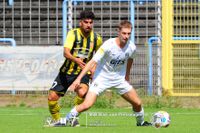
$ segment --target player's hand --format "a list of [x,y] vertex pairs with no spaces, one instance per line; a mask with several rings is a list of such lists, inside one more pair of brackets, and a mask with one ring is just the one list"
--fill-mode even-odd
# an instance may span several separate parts
[[76,58],[76,62],[79,66],[82,70],[84,68],[86,64],[84,63],[82,58]]
[[125,78],[125,80],[129,82],[129,75],[126,75]]
[[90,79],[92,79],[94,74],[94,71],[90,70],[91,75],[90,73]]
[[80,80],[76,79],[69,87],[69,91],[73,91],[77,88],[78,88],[80,84]]

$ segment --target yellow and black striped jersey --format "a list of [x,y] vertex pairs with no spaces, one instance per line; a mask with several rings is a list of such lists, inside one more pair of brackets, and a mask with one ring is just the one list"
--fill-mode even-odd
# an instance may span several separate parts
[[[70,30],[67,35],[66,40],[64,44],[64,47],[66,47],[70,49],[71,54],[75,57],[77,57],[82,58],[85,63],[86,63],[91,59],[93,55],[101,45],[102,43],[102,37],[98,34],[93,31],[91,31],[89,36],[87,37],[84,36],[81,31],[80,28],[76,28],[71,30]],[[60,72],[65,73],[71,75],[77,75],[81,72],[81,68],[74,62],[70,60],[66,59],[65,60],[65,61],[61,68],[60,67]]]

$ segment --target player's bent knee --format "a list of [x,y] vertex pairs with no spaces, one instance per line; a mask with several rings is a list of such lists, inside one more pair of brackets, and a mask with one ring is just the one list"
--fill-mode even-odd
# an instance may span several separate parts
[[84,98],[87,92],[87,91],[80,89],[81,90],[77,91],[77,95],[82,98]]
[[48,97],[48,101],[55,101],[59,100],[60,96],[54,91],[50,91]]
[[78,96],[81,98],[84,98],[88,90],[88,88],[78,88],[80,89],[76,89],[78,90],[76,91]]

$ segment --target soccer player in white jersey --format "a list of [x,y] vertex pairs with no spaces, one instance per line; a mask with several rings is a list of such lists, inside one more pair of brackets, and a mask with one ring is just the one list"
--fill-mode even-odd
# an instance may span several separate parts
[[82,78],[88,71],[94,67],[96,67],[96,70],[94,74],[93,80],[85,99],[83,103],[74,107],[66,116],[66,121],[74,126],[73,121],[76,121],[76,117],[82,112],[87,110],[96,102],[97,96],[105,90],[111,88],[115,88],[120,95],[127,101],[131,104],[136,117],[137,126],[149,126],[152,124],[144,120],[144,112],[141,101],[136,92],[134,88],[130,85],[129,80],[130,69],[132,65],[135,52],[136,48],[135,44],[129,40],[131,35],[132,28],[132,24],[128,21],[122,21],[118,28],[118,35],[116,38],[112,38],[104,42],[92,59],[90,60],[77,78],[70,87],[70,90],[73,90],[79,86]]

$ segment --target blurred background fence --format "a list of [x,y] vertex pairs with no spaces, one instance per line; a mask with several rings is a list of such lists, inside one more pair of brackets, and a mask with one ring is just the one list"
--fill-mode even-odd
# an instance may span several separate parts
[[[62,53],[62,46],[68,30],[78,26],[78,19],[80,11],[84,9],[88,9],[94,11],[96,18],[94,26],[94,30],[102,36],[104,41],[111,37],[115,37],[118,23],[122,20],[129,20],[134,24],[133,33],[131,38],[135,43],[137,47],[137,55],[134,61],[131,73],[131,83],[135,88],[141,90],[146,95],[161,95],[164,88],[169,93],[174,88],[182,88],[193,89],[193,87],[188,88],[185,80],[182,80],[181,76],[188,78],[187,73],[191,74],[190,79],[195,76],[195,82],[187,81],[190,84],[195,84],[196,88],[200,88],[199,76],[197,76],[200,71],[199,60],[200,46],[196,41],[194,47],[185,45],[189,50],[195,47],[196,59],[188,64],[196,64],[188,70],[186,74],[180,74],[183,66],[187,66],[178,62],[182,62],[186,63],[187,55],[181,55],[180,60],[173,64],[178,67],[172,74],[173,67],[169,65],[178,58],[172,58],[170,51],[175,51],[177,47],[182,44],[176,45],[173,50],[168,47],[163,47],[173,44],[164,40],[176,37],[193,37],[193,33],[197,39],[200,35],[199,29],[200,3],[198,0],[169,0],[165,1],[157,0],[0,0],[0,38],[11,38],[15,40],[17,45],[15,49],[7,46],[11,42],[1,41],[0,52],[0,93],[17,93],[38,91],[42,91],[46,92],[51,85],[57,74],[58,70],[61,65],[62,61],[57,61],[51,72],[47,69],[43,69],[56,60],[63,60]],[[167,21],[175,22],[172,28],[167,23]],[[169,7],[169,9],[164,13],[160,11]],[[162,17],[167,18],[162,22]],[[192,76],[191,72],[197,74]],[[179,78],[176,77],[179,72]],[[174,34],[170,31],[174,30]],[[193,18],[188,16],[194,16]],[[180,48],[184,50],[185,48]]]
[[162,81],[163,85],[162,87],[164,91],[167,95],[180,96],[200,96],[200,0],[166,0],[162,2],[163,6],[162,7],[162,20],[163,24],[162,31],[162,63],[163,61],[162,70]]

